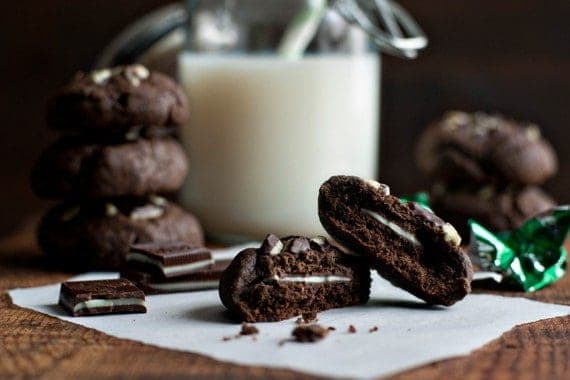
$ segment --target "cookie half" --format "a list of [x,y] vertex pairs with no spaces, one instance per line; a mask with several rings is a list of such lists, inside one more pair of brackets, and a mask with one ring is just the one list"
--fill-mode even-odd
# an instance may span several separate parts
[[388,186],[372,181],[350,176],[333,176],[321,186],[319,196],[319,215],[322,225],[333,238],[349,249],[366,257],[372,267],[393,284],[432,304],[451,305],[465,297],[470,291],[472,269],[470,260],[460,247],[461,238],[453,226],[415,203],[402,203],[397,197],[390,195]]
[[71,197],[78,198],[101,197],[142,196],[154,193],[171,193],[177,191],[185,179],[188,169],[187,159],[183,150],[178,142],[170,138],[142,139],[118,145],[102,145],[89,142],[79,136],[68,136],[57,141],[44,152],[33,170],[31,177],[32,187],[36,195],[43,198],[60,198]]
[[150,71],[140,64],[103,69],[87,73],[79,72],[53,99],[48,106],[47,117],[48,124],[54,129],[69,131],[83,131],[94,130],[103,132],[112,131],[120,131],[135,126],[177,126],[183,124],[188,118],[188,105],[186,97],[180,86],[167,76],[158,72]]
[[219,292],[222,302],[232,314],[241,320],[249,322],[277,321],[291,318],[306,313],[315,313],[328,309],[366,303],[369,297],[370,273],[367,264],[358,257],[346,254],[330,244],[323,238],[288,237],[281,239],[269,234],[259,249],[247,249],[239,253],[221,277]]
[[499,116],[479,112],[471,114],[457,111],[445,113],[443,118],[427,127],[420,137],[416,146],[415,156],[417,165],[426,175],[446,182],[455,183],[467,182],[476,183],[503,183],[507,182],[523,185],[532,185],[541,184],[557,172],[558,164],[556,155],[551,145],[541,136],[540,130],[535,124],[521,123]]
[[109,200],[95,200],[83,203],[64,203],[56,206],[45,215],[38,228],[38,240],[41,247],[59,266],[75,270],[116,269],[123,265],[131,244],[177,240],[200,246],[204,244],[203,232],[198,220],[191,214],[160,197],[152,197],[148,199],[133,198]]

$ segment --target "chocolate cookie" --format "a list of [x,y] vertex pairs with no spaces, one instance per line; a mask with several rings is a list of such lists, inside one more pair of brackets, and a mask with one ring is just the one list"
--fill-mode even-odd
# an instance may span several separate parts
[[332,237],[349,249],[366,257],[372,267],[393,284],[404,289],[431,304],[451,305],[469,294],[472,275],[471,261],[460,248],[461,239],[454,227],[415,203],[404,203],[398,198],[389,194],[388,186],[372,181],[350,176],[333,176],[321,186],[318,200],[320,220],[323,226]]
[[72,197],[76,198],[96,197],[142,196],[152,193],[169,193],[177,191],[184,181],[188,168],[186,156],[181,146],[173,139],[140,139],[132,142],[116,145],[101,145],[88,142],[81,136],[68,136],[57,141],[43,153],[32,172],[32,187],[37,196],[45,198],[57,198]]
[[476,190],[462,189],[447,190],[442,186],[434,186],[431,193],[431,205],[436,213],[453,224],[465,239],[469,239],[470,231],[466,221],[473,219],[494,231],[505,231],[514,229],[520,226],[525,220],[553,207],[555,203],[552,198],[539,188],[532,186],[516,189],[510,188],[498,191],[491,185]]
[[429,126],[420,137],[416,147],[415,157],[418,166],[426,175],[448,182],[461,182],[465,181],[479,183],[488,182],[503,183],[507,182],[525,185],[541,184],[557,172],[557,158],[551,145],[541,135],[537,125],[521,123],[498,116],[479,112],[472,114],[454,111],[449,112],[439,121]]
[[249,322],[278,321],[298,316],[304,313],[315,313],[328,309],[366,303],[369,297],[370,277],[369,268],[365,262],[358,257],[345,254],[321,237],[310,239],[302,237],[289,237],[280,239],[273,235],[268,235],[259,249],[247,249],[239,253],[221,277],[219,293],[222,302],[232,314],[241,320]]
[[109,200],[93,200],[80,203],[66,203],[56,206],[45,215],[38,228],[38,241],[44,251],[61,266],[76,270],[109,269],[116,269],[121,267],[132,243],[178,240],[197,245],[204,245],[204,240],[202,230],[198,220],[191,214],[159,197],[151,197],[150,200],[133,198]]
[[79,72],[69,84],[64,87],[48,106],[47,117],[48,123],[53,129],[71,131],[85,131],[89,130],[120,131],[133,126],[175,126],[183,124],[188,119],[188,106],[186,98],[181,88],[169,77],[157,72],[151,72],[140,64],[124,66],[99,70],[88,73]]

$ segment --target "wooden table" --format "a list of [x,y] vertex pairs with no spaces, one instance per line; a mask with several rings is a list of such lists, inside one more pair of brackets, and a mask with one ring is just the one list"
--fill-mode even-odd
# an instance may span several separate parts
[[[33,233],[28,231],[3,239],[0,243],[0,378],[15,377],[70,378],[131,377],[148,378],[152,377],[171,378],[187,377],[202,378],[276,378],[283,379],[300,378],[314,378],[292,371],[242,366],[224,363],[199,355],[158,348],[131,341],[115,338],[99,332],[14,306],[4,290],[15,287],[27,287],[59,282],[70,276],[47,266],[34,243]],[[467,356],[438,362],[395,375],[393,379],[570,379],[570,315],[519,326]],[[532,294],[510,293],[505,295],[522,296],[542,301],[570,305],[570,275],[550,287]]]

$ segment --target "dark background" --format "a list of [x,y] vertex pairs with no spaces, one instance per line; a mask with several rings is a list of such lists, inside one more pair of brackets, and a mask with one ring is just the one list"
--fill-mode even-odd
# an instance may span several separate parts
[[[517,118],[533,121],[542,126],[544,135],[553,142],[558,152],[561,166],[559,175],[546,186],[561,203],[570,203],[570,157],[568,121],[570,92],[570,1],[506,0],[498,1],[400,0],[402,4],[415,16],[430,37],[430,47],[418,60],[410,62],[388,57],[384,61],[382,112],[383,117],[382,138],[381,180],[390,184],[396,193],[413,191],[421,187],[422,183],[411,159],[412,143],[422,127],[448,109],[499,111]],[[156,0],[53,0],[47,1],[30,0],[4,2],[0,16],[0,39],[3,53],[0,58],[2,134],[0,141],[0,179],[1,183],[0,236],[33,219],[46,204],[33,197],[28,185],[28,173],[41,148],[49,142],[51,137],[43,122],[44,105],[50,92],[67,81],[76,70],[89,68],[97,54],[123,27],[156,7],[171,2]]]

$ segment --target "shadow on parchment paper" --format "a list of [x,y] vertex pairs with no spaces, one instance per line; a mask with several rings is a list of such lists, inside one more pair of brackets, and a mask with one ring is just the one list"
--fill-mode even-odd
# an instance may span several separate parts
[[51,315],[58,317],[69,317],[70,315],[58,304],[48,304],[46,305],[41,305],[41,307],[46,309]]
[[[187,315],[189,319],[214,323],[231,324],[241,323],[241,320],[235,318],[221,305],[212,305],[190,310]],[[377,298],[375,299],[371,299],[366,305],[362,305],[363,307],[380,308],[380,307],[384,308],[388,307],[409,309],[437,311],[438,310],[445,310],[445,307],[427,304],[422,301],[415,301],[392,299],[387,299]]]
[[438,310],[445,310],[446,308],[442,306],[428,304],[420,300],[415,301],[394,299],[392,298],[388,299],[378,298],[371,298],[366,305],[362,305],[365,307],[381,307],[385,308],[387,307],[408,309],[423,310],[437,311]]
[[231,314],[227,311],[223,305],[219,304],[220,305],[213,305],[205,306],[191,310],[187,313],[187,317],[192,320],[197,320],[206,322],[226,324],[230,323],[231,324],[239,323],[239,321],[234,318],[232,318]]

